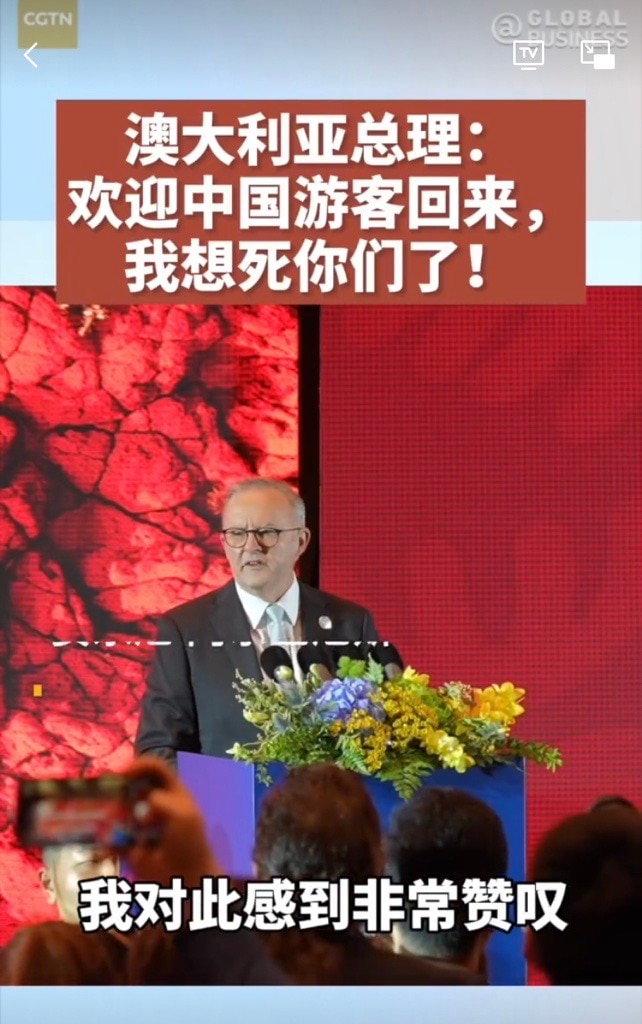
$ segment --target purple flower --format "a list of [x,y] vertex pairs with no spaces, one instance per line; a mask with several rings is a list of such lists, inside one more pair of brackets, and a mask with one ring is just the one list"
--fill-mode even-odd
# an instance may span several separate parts
[[313,699],[313,706],[322,719],[326,721],[346,721],[352,713],[358,710],[364,711],[376,718],[382,718],[383,710],[373,703],[371,698],[377,688],[371,681],[353,678],[338,679],[334,678],[324,683],[315,693]]

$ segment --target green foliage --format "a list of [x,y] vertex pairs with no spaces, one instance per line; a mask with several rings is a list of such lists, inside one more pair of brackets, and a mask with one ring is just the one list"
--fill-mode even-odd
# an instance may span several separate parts
[[347,678],[360,679],[366,678],[367,664],[365,660],[353,660],[346,656],[339,658],[337,677],[343,679]]
[[274,733],[261,742],[253,757],[254,761],[263,763],[282,762],[292,767],[301,765],[334,760],[334,744],[321,727],[294,726],[285,732]]
[[347,770],[360,774],[367,775],[371,774],[365,762],[362,749],[358,741],[354,735],[343,733],[337,738],[336,745],[336,750],[338,754],[336,758],[336,763]]
[[564,763],[561,753],[558,748],[553,748],[541,743],[527,743],[509,738],[506,742],[506,748],[512,758],[521,758],[532,761],[541,765],[554,772],[558,768],[563,767]]
[[[366,661],[341,657],[336,679],[345,681],[349,694],[352,680],[368,680],[374,687],[371,712],[356,710],[345,719],[344,709],[333,703],[336,721],[328,720],[315,705],[315,693],[323,683],[311,673],[301,683],[291,678],[280,682],[237,678],[233,685],[246,719],[256,726],[258,738],[254,744],[236,745],[228,752],[237,760],[256,764],[260,781],[270,783],[268,765],[273,762],[293,767],[322,762],[334,763],[347,770],[391,783],[403,800],[411,797],[434,771],[450,766],[461,772],[476,767],[486,770],[524,758],[553,771],[564,765],[559,751],[544,744],[515,740],[509,735],[524,693],[509,683],[479,691],[461,683],[450,683],[438,688],[430,685],[428,678],[408,670],[392,682],[386,679],[382,668],[371,657]],[[357,719],[355,715],[374,714],[374,718]]]
[[380,685],[385,681],[385,675],[383,667],[380,665],[370,656],[368,662],[367,677],[373,682]]
[[377,773],[377,777],[382,781],[390,782],[400,797],[405,800],[410,799],[415,792],[422,787],[427,777],[440,767],[436,758],[420,751],[410,751],[399,755]]

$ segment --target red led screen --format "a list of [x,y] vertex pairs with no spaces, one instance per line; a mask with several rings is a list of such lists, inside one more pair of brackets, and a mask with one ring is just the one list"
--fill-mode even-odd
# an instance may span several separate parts
[[189,306],[60,307],[49,289],[4,289],[0,296],[0,947],[19,925],[50,914],[37,876],[41,863],[18,848],[11,823],[17,777],[80,775],[119,770],[130,761],[143,689],[154,615],[227,582],[228,570],[216,530],[218,497],[233,482],[255,474],[298,482],[298,317],[292,308]]
[[567,765],[556,774],[530,767],[528,778],[528,829],[531,843],[557,818],[587,806],[601,793],[621,793],[642,802],[641,568],[642,564],[642,289],[590,288],[586,307],[326,308],[321,313],[321,585],[370,606],[383,636],[398,646],[407,663],[428,672],[435,682],[462,680],[477,685],[509,680],[528,690],[522,735],[561,747]]

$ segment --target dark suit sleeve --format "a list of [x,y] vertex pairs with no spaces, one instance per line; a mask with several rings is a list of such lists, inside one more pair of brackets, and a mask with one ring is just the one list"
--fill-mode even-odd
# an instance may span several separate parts
[[185,930],[176,934],[176,949],[179,959],[179,973],[185,985],[244,985],[248,986],[287,985],[291,983],[272,960],[259,939],[243,928],[236,932],[221,932],[217,929],[192,932]]
[[179,629],[170,618],[162,618],[158,624],[157,640],[166,644],[156,648],[156,655],[152,663],[142,704],[141,716],[135,745],[136,755],[151,754],[169,762],[175,767],[177,751],[200,753],[197,720],[186,652]]
[[380,639],[378,632],[375,625],[374,620],[370,612],[366,611],[364,617],[362,628],[361,639],[366,642],[371,641],[379,641]]

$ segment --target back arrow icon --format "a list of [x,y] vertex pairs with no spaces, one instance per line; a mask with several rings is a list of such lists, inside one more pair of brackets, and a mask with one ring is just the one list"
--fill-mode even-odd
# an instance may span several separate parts
[[35,62],[29,55],[36,47],[38,45],[36,41],[23,55],[29,62],[31,64],[36,68],[39,66]]

